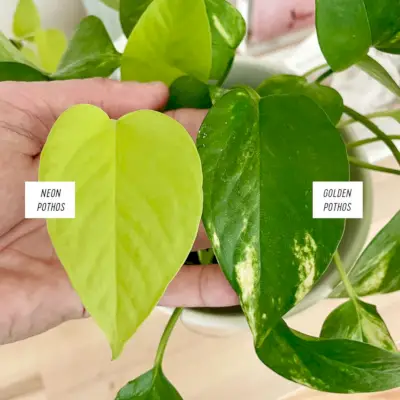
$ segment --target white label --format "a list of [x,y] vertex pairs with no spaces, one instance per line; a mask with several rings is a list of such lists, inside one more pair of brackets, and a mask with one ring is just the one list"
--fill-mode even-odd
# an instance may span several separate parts
[[25,182],[25,218],[44,218],[48,219],[53,218],[75,218],[75,182]]
[[363,182],[313,182],[313,218],[318,219],[359,219],[363,218]]

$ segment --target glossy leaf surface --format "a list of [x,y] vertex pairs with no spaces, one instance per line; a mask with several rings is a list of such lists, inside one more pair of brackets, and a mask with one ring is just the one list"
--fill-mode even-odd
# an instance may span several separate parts
[[34,36],[35,32],[39,29],[41,25],[39,12],[33,0],[19,0],[14,14],[13,23],[13,32],[16,37],[23,38],[29,36]]
[[[356,292],[359,296],[364,296],[382,293],[388,293],[400,290],[400,210],[379,233],[374,238],[364,251],[355,265],[348,274],[350,280]],[[341,283],[333,291],[331,297],[342,297],[347,296]]]
[[72,38],[56,72],[53,76],[56,79],[70,79],[99,77],[109,77],[120,65],[120,55],[115,48],[101,20],[93,16],[89,16],[82,20],[78,26]]
[[41,155],[39,176],[41,181],[76,181],[76,219],[48,219],[48,230],[54,247],[86,309],[105,333],[111,345],[114,359],[119,355],[124,345],[156,305],[168,285],[187,257],[196,236],[202,209],[202,177],[200,160],[193,142],[186,130],[176,121],[163,114],[148,110],[139,111],[126,115],[117,121],[113,121],[101,110],[91,105],[79,105],[69,109],[59,118],[52,129]]
[[49,80],[48,76],[37,70],[33,68],[28,65],[14,62],[0,62],[0,81],[45,81]]
[[183,400],[180,395],[164,375],[161,369],[155,370],[154,369],[147,372],[136,379],[130,382],[119,391],[115,400],[132,400],[136,399],[149,400]]
[[210,74],[212,58],[211,51],[211,35],[204,0],[193,0],[189,2],[185,0],[154,0],[145,11],[132,32],[130,36],[122,58],[121,72],[122,80],[133,80],[142,82],[161,81],[169,86],[173,82],[178,78],[186,74],[206,83]]
[[361,393],[382,391],[400,387],[400,354],[384,350],[361,342],[342,339],[319,339],[295,331],[289,328],[286,323],[282,320],[266,339],[261,347],[256,349],[257,354],[261,361],[277,373],[285,378],[320,391],[339,393]]
[[43,30],[41,29],[36,32],[35,37],[35,41],[41,66],[44,70],[50,73],[55,72],[60,62],[61,58],[65,51],[67,47],[67,39],[65,35],[61,30],[53,29]]
[[329,117],[332,123],[336,125],[339,121],[343,113],[343,100],[340,94],[335,89],[315,83],[310,83],[303,77],[291,75],[275,75],[265,81],[257,88],[257,92],[263,97],[270,95],[291,94],[295,94],[307,96],[311,99],[323,109]]
[[325,271],[341,239],[344,228],[344,220],[320,220],[312,218],[312,181],[345,181],[349,179],[349,169],[345,146],[339,134],[326,115],[314,102],[305,96],[291,95],[274,95],[259,99],[257,93],[250,89],[240,88],[229,92],[221,98],[209,112],[201,128],[197,144],[202,161],[204,177],[204,202],[203,221],[219,262],[232,286],[239,294],[243,308],[257,343],[261,343],[275,323],[310,291],[313,285]]
[[128,0],[120,0],[120,20],[121,26],[126,37],[129,38],[130,35],[133,29],[136,25],[140,18],[147,8],[152,2],[154,0],[134,0],[136,1]]
[[396,351],[397,349],[385,323],[382,319],[375,306],[356,299],[347,301],[331,312],[325,321],[320,336],[326,338],[348,339],[363,342],[390,351]]

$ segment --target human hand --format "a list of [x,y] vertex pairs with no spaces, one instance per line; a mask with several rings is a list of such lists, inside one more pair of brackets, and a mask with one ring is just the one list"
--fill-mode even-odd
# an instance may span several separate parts
[[[110,117],[116,119],[129,112],[139,109],[161,109],[168,99],[168,89],[162,84],[149,84],[127,83],[101,79],[80,81],[20,83],[10,82],[0,83],[0,344],[19,340],[42,332],[67,320],[85,317],[84,309],[53,249],[47,230],[45,220],[24,219],[24,182],[37,180],[40,153],[52,126],[60,114],[74,104],[87,103],[96,105],[104,109]],[[164,306],[224,306],[236,304],[237,298],[217,265],[183,267],[169,287],[161,301]],[[178,110],[169,114],[183,124],[194,138],[206,113],[198,110]],[[209,247],[204,230],[201,226],[194,250]]]

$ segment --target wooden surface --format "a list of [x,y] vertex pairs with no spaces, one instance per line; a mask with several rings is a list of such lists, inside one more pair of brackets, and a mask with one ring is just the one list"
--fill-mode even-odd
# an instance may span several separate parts
[[[168,317],[157,309],[128,344],[120,359],[111,363],[109,348],[103,335],[91,320],[71,321],[42,335],[17,343],[0,347],[0,400],[113,400],[118,389],[128,381],[150,368],[160,336]],[[173,334],[167,350],[164,369],[166,374],[179,390],[185,400],[243,400],[275,400],[279,399],[302,400],[385,400],[400,399],[400,390],[384,394],[343,396],[318,393],[301,389],[279,377],[261,365],[253,351],[251,338],[248,332],[227,333],[221,336],[210,332],[195,332],[179,323]],[[391,218],[400,206],[400,177],[373,173],[374,191],[374,214],[370,237]],[[290,325],[307,333],[317,334],[325,315],[339,303],[335,300],[326,300],[290,320]],[[400,322],[399,318],[400,294],[392,294],[373,299],[388,324],[395,339],[400,342]],[[392,160],[387,160],[382,164],[395,167]],[[296,394],[282,396],[289,391]]]

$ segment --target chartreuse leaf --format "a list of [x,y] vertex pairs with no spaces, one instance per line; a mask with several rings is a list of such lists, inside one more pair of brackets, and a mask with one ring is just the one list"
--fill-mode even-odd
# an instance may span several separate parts
[[266,338],[261,347],[256,348],[257,355],[263,363],[280,375],[290,380],[317,390],[336,393],[361,393],[382,391],[392,389],[400,386],[400,354],[382,349],[361,342],[344,339],[320,339],[303,334],[289,328],[282,319],[274,330]]
[[[400,290],[400,210],[379,233],[375,237],[367,247],[349,273],[349,279],[356,293],[361,296],[371,295],[381,293],[388,293]],[[343,297],[347,295],[341,282],[333,292],[331,297]]]
[[2,32],[0,32],[0,62],[6,61],[9,62],[27,63],[27,61],[20,51],[12,44]]
[[275,75],[266,80],[257,88],[257,92],[263,97],[271,95],[288,94],[295,94],[307,96],[320,106],[326,113],[335,126],[340,120],[343,113],[343,100],[340,94],[332,88],[315,83],[310,83],[303,77],[291,75]]
[[356,64],[358,67],[375,79],[397,96],[400,96],[400,88],[396,82],[381,64],[369,56],[366,56]]
[[273,95],[260,99],[256,92],[248,88],[237,88],[229,92],[218,100],[206,117],[200,131],[197,144],[202,161],[204,177],[204,202],[203,220],[218,260],[227,278],[240,297],[242,306],[257,344],[261,344],[268,333],[286,312],[303,299],[327,268],[343,234],[344,220],[312,219],[312,181],[347,181],[349,177],[349,168],[345,146],[338,132],[322,109],[307,97],[299,95]]
[[231,4],[225,0],[204,0],[206,5],[207,13],[211,30],[212,42],[212,66],[210,79],[220,82],[224,80],[233,62],[236,50],[242,41],[246,33],[246,24],[240,12]]
[[152,2],[154,0],[137,0],[133,1],[129,0],[120,0],[120,21],[122,29],[128,39],[132,31],[138,22],[140,18],[147,8]]
[[76,186],[76,201],[75,219],[48,219],[48,230],[55,249],[85,307],[106,335],[111,345],[114,359],[119,355],[124,345],[156,305],[166,288],[185,260],[195,239],[202,209],[202,176],[200,160],[195,147],[188,133],[178,122],[163,114],[148,110],[137,111],[126,115],[117,121],[113,121],[100,109],[90,105],[79,105],[69,109],[59,118],[53,127],[41,155],[39,177],[41,181],[74,181]]
[[39,29],[41,25],[39,12],[33,0],[19,0],[14,14],[13,23],[13,32],[16,37],[23,38],[30,36],[34,36],[35,32]]
[[89,16],[82,20],[76,29],[65,53],[61,60],[57,70],[52,76],[55,79],[73,79],[97,77],[109,77],[120,65],[120,54],[115,48],[109,35],[106,30],[102,21],[98,18],[94,16]]
[[40,67],[40,60],[37,53],[36,53],[34,49],[30,47],[25,46],[20,49],[20,50],[23,55],[25,58],[27,60],[32,64]]
[[391,52],[392,47],[399,49],[400,18],[400,3],[396,0],[316,0],[316,23],[319,42],[325,57],[332,68],[337,71],[345,69],[361,60],[368,52],[369,48],[373,46],[385,51]]
[[173,82],[181,76],[188,75],[206,83],[210,74],[212,58],[211,53],[211,35],[204,0],[193,0],[189,2],[185,0],[154,0],[148,7],[141,17],[130,36],[122,58],[121,72],[123,80],[134,80],[142,82],[157,81],[162,81],[169,86]]
[[41,72],[25,64],[13,62],[0,62],[0,82],[3,81],[45,81],[49,80],[49,77]]
[[100,0],[109,7],[115,10],[119,10],[120,4],[120,0]]
[[385,323],[377,311],[376,306],[369,304],[357,299],[352,299],[347,301],[331,312],[325,321],[320,336],[324,338],[329,338],[348,339],[367,343],[377,347],[391,351],[396,351],[397,349]]
[[48,30],[39,29],[35,35],[35,41],[41,66],[44,70],[50,73],[55,72],[62,56],[67,48],[67,39],[65,35],[61,30],[55,29],[46,29]]

